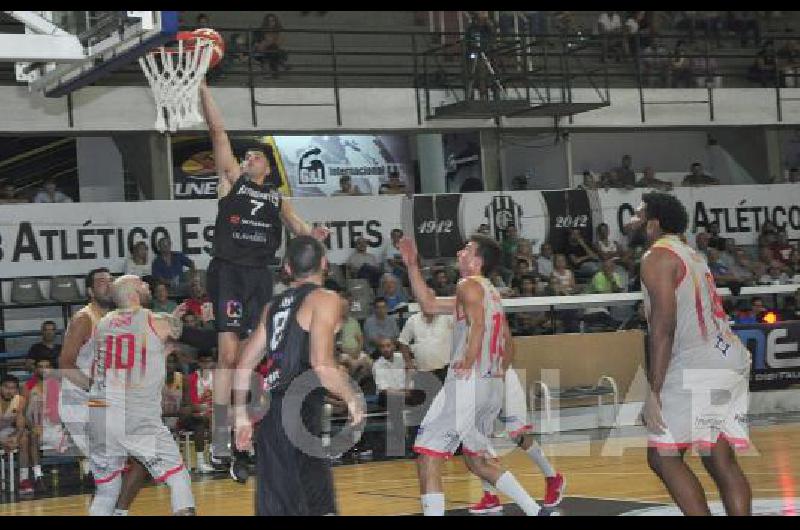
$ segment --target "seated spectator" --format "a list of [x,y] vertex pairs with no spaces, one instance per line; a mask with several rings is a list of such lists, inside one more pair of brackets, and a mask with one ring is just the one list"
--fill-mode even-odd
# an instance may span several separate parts
[[605,63],[610,52],[615,52],[617,62],[620,62],[622,50],[622,34],[623,30],[621,17],[617,12],[611,11],[603,11],[600,15],[597,21],[597,31],[601,38],[602,50],[601,61]]
[[669,52],[662,42],[654,38],[651,43],[642,50],[641,58],[642,70],[642,79],[644,87],[649,87],[653,86],[660,87],[667,87],[669,78],[670,63]]
[[488,224],[484,223],[482,223],[476,231],[479,234],[487,236],[490,236],[490,228]]
[[512,225],[507,227],[503,239],[500,244],[501,250],[501,265],[506,271],[510,272],[513,267],[513,263],[519,246],[519,239],[517,227]]
[[568,269],[566,257],[562,254],[556,254],[554,260],[554,267],[550,281],[550,290],[554,295],[559,296],[575,294],[576,287],[575,278],[572,270]]
[[780,317],[781,321],[791,321],[800,320],[800,309],[797,304],[797,301],[795,297],[789,297],[784,300],[784,305],[780,313]]
[[590,285],[590,292],[597,294],[619,293],[625,291],[625,284],[616,269],[616,265],[613,259],[607,259],[602,262],[602,268],[592,278]]
[[445,270],[441,269],[436,271],[435,270],[430,287],[434,290],[436,296],[446,297],[455,296],[455,291],[456,287]]
[[767,267],[767,274],[759,279],[759,283],[766,284],[779,285],[791,283],[790,282],[789,276],[779,268],[775,266]]
[[342,324],[338,336],[337,344],[341,350],[341,353],[356,358],[364,351],[364,337],[359,322],[351,315],[351,309],[353,297],[351,293],[345,292],[342,296]]
[[764,263],[760,261],[754,262],[752,267],[754,278],[756,285],[766,285],[770,284],[769,277],[767,273],[768,267]]
[[354,251],[348,259],[346,265],[349,278],[367,279],[372,287],[376,288],[382,273],[378,258],[367,252],[367,241],[363,237],[356,240],[356,247]]
[[736,244],[735,239],[731,238],[724,238],[724,247],[721,251],[720,258],[720,262],[729,268],[731,268],[735,265],[735,261],[736,252],[738,248]]
[[529,261],[523,258],[515,259],[510,280],[508,284],[514,291],[519,291],[522,279],[525,277],[530,277],[535,278],[536,271],[531,268]]
[[719,286],[728,286],[732,284],[742,284],[742,279],[737,276],[725,265],[720,262],[720,252],[717,248],[709,247],[707,255],[707,261],[709,269],[714,277],[715,283]]
[[379,393],[405,393],[410,387],[407,375],[406,367],[402,353],[396,350],[394,340],[383,337],[377,341],[377,349],[378,357],[373,364],[373,372],[376,388]]
[[333,196],[359,196],[363,194],[360,189],[352,184],[352,179],[350,175],[346,174],[341,176],[339,180],[340,188],[332,193]]
[[193,329],[201,329],[201,321],[199,317],[192,313],[185,313],[181,318],[184,328]]
[[288,70],[287,62],[288,58],[288,53],[283,49],[284,43],[284,38],[282,32],[282,25],[276,14],[269,13],[264,16],[260,30],[255,32],[254,40],[255,38],[253,57],[262,64],[262,70],[269,66],[273,78],[278,78],[280,69]]
[[213,380],[216,363],[213,355],[208,352],[201,352],[198,356],[198,368],[187,376],[188,396],[190,404],[190,413],[181,416],[179,427],[194,432],[194,437],[198,472],[203,473],[211,473],[215,469],[205,461],[205,445],[210,436],[211,419],[213,400]]
[[569,237],[565,248],[567,256],[569,260],[569,266],[574,270],[576,275],[584,278],[593,276],[600,268],[599,259],[597,255],[586,242],[583,237],[580,229],[575,228],[570,230]]
[[543,242],[540,248],[540,253],[536,259],[538,272],[541,279],[545,281],[549,281],[553,270],[553,252],[551,243]]
[[20,440],[24,435],[24,424],[20,424],[22,416],[20,412],[21,401],[22,399],[19,390],[19,381],[13,374],[4,374],[0,379],[0,450],[7,451],[13,451],[19,448]]
[[489,275],[489,279],[492,284],[498,291],[501,297],[509,297],[513,296],[513,289],[506,283],[500,270],[496,269]]
[[11,183],[7,183],[2,186],[2,191],[0,191],[0,204],[28,203],[28,201],[21,197],[17,197],[15,186]]
[[42,190],[35,195],[32,202],[37,203],[73,203],[72,199],[59,190],[57,188],[55,180],[49,177],[45,182]]
[[698,162],[695,162],[691,164],[690,170],[691,172],[685,176],[682,182],[682,186],[697,186],[716,185],[720,184],[718,179],[705,174],[703,168],[702,164]]
[[711,234],[707,232],[701,232],[696,235],[695,240],[695,247],[698,253],[702,255],[707,258],[708,251],[710,247],[709,244],[711,238]]
[[401,288],[397,278],[393,274],[387,273],[382,276],[381,285],[381,295],[386,301],[389,313],[394,313],[408,304],[408,299],[405,293]]
[[531,240],[523,238],[520,238],[518,244],[517,251],[514,257],[515,261],[522,260],[527,261],[527,270],[531,270],[536,267],[536,258],[533,252],[533,246]]
[[769,247],[772,253],[774,259],[780,262],[788,267],[789,259],[794,248],[788,241],[788,235],[785,229],[777,231],[777,240],[770,245]]
[[377,340],[381,337],[389,338],[395,340],[399,335],[399,331],[397,321],[395,317],[388,314],[388,305],[385,299],[381,297],[377,297],[373,303],[373,313],[364,321],[364,334],[366,341],[366,348],[372,350],[377,347]]
[[635,172],[632,168],[632,157],[628,153],[622,156],[621,165],[618,167],[614,168],[617,178],[617,185],[629,189],[634,189],[636,177]]
[[707,225],[705,229],[710,235],[708,242],[708,246],[723,251],[726,249],[727,245],[726,239],[720,236],[720,227],[718,222],[712,222]]
[[[538,311],[530,312],[515,312],[509,316],[509,325],[512,329],[512,333],[521,336],[526,336],[540,333],[545,329],[551,326],[548,312]],[[524,275],[521,280],[516,296],[521,297],[532,297],[536,296],[536,278],[532,275]]]
[[696,88],[705,88],[709,87],[716,88],[722,88],[722,77],[719,71],[719,63],[716,57],[711,56],[707,57],[703,55],[697,46],[691,51],[696,55],[690,59],[690,69],[695,81]]
[[787,265],[788,267],[787,274],[794,276],[800,275],[800,250],[796,249],[792,249],[789,258]]
[[41,340],[31,346],[28,352],[28,363],[29,369],[32,368],[33,364],[41,360],[48,360],[54,368],[58,366],[58,360],[61,350],[61,344],[57,342],[56,322],[49,320],[42,323],[41,328]]
[[755,280],[752,261],[746,251],[741,248],[736,248],[734,255],[734,261],[733,265],[729,267],[731,272],[737,276],[744,285],[753,285]]
[[765,246],[759,248],[759,261],[765,265],[766,269],[775,268],[782,272],[787,271],[789,267],[784,262],[776,258],[772,248]]
[[173,289],[177,288],[180,282],[180,277],[185,267],[194,272],[195,270],[195,263],[183,253],[171,250],[171,240],[167,237],[160,239],[157,246],[159,251],[152,264],[152,274],[155,279],[165,282]]
[[596,233],[596,237],[594,245],[594,251],[601,260],[611,260],[620,261],[623,257],[623,253],[619,242],[615,241],[611,241],[609,237],[610,233],[609,225],[606,223],[601,223],[597,226]]
[[761,296],[751,298],[751,303],[752,311],[758,323],[762,319],[763,314],[767,312],[767,309]]
[[196,316],[201,324],[201,327],[213,327],[214,316],[213,313],[213,306],[202,282],[199,278],[193,278],[189,286],[189,296],[184,302],[187,312]]
[[736,305],[736,309],[734,313],[734,324],[753,324],[758,322],[756,315],[751,304],[746,300],[739,300]]
[[152,276],[152,267],[148,257],[148,247],[146,241],[139,241],[132,247],[130,256],[125,261],[123,269],[124,274],[129,275],[129,274],[138,276],[149,283]]
[[407,269],[403,261],[398,247],[400,239],[403,237],[404,233],[402,229],[395,228],[391,230],[389,240],[384,247],[382,251],[382,265],[385,272],[390,273],[397,277],[403,283],[407,283],[408,274]]
[[753,64],[748,68],[747,79],[760,84],[763,89],[769,85],[774,86],[776,79],[775,65],[777,60],[774,42],[772,39],[768,39],[762,46],[757,55]]
[[404,194],[407,192],[405,184],[401,180],[399,171],[393,170],[388,173],[388,181],[380,185],[379,194],[397,195]]
[[668,191],[674,187],[671,182],[661,180],[656,178],[654,170],[652,166],[645,166],[643,170],[643,177],[636,183],[636,187],[642,187],[658,189]]
[[[38,359],[35,364],[33,375],[25,384],[20,405],[20,411],[24,418],[24,423],[27,435],[24,441],[20,440],[20,496],[28,496],[46,491],[40,461],[40,452],[43,436],[43,417],[45,413],[45,398],[47,401],[48,413],[52,414],[54,408],[56,419],[58,415],[58,397],[59,393],[56,380],[51,375],[52,365],[50,359]],[[33,472],[33,480],[30,479],[29,471]]]
[[631,330],[638,329],[647,332],[648,330],[648,325],[646,317],[644,305],[642,301],[637,301],[635,307],[635,312],[618,328],[621,330]]
[[686,54],[684,41],[679,40],[676,43],[670,58],[669,67],[670,86],[673,88],[690,88],[692,76],[691,66]]
[[155,287],[151,304],[151,310],[154,312],[171,313],[177,308],[177,303],[169,298],[169,293],[167,284],[163,282],[158,282]]
[[757,243],[759,248],[767,246],[768,247],[770,246],[778,240],[778,230],[774,223],[770,221],[765,221],[762,225],[757,239]]
[[760,40],[760,26],[755,11],[730,11],[728,24],[730,29],[740,38],[740,47],[747,48],[751,40],[750,38],[751,34],[753,44],[757,44]]
[[583,182],[576,187],[591,190],[598,189],[598,185],[595,178],[591,172],[587,170],[582,173]]

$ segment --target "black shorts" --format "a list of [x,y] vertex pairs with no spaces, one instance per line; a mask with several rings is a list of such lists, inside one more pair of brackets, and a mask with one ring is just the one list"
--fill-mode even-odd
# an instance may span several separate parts
[[[285,432],[285,428],[297,428],[298,418],[293,418],[291,423],[282,426],[279,400],[273,399],[267,414],[257,427],[256,434],[256,451],[257,481],[255,495],[255,512],[257,516],[319,516],[337,513],[335,502],[332,471],[328,459],[312,456],[295,446]],[[321,438],[315,450],[322,452]]]
[[207,272],[207,290],[214,307],[215,325],[217,332],[235,332],[242,336],[246,336],[255,328],[263,308],[271,299],[273,291],[273,279],[271,269],[242,266],[215,257],[209,265]]

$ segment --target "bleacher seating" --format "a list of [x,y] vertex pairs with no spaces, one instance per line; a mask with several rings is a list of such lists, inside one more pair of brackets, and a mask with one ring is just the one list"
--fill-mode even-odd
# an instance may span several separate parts
[[364,320],[370,315],[372,304],[375,298],[374,292],[368,281],[363,279],[351,279],[347,281],[347,290],[353,295],[353,301],[351,309],[351,313],[354,318],[358,320]]
[[42,292],[38,282],[35,278],[15,278],[12,283],[11,296],[12,303],[21,304],[31,304],[42,303],[47,301]]
[[58,276],[52,278],[50,281],[50,299],[59,302],[74,302],[82,299],[82,295],[75,278],[70,276]]

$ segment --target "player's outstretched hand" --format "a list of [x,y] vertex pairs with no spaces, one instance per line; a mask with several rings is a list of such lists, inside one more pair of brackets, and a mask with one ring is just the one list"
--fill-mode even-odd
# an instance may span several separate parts
[[418,254],[414,239],[404,236],[399,240],[398,245],[402,258],[407,267],[414,267],[418,265]]
[[658,395],[653,392],[649,392],[645,402],[642,414],[644,422],[649,432],[655,434],[663,434],[667,428],[662,416],[660,398]]
[[364,401],[360,398],[361,397],[357,395],[347,402],[347,406],[351,419],[351,425],[357,425],[361,424],[364,420],[365,413],[364,406]]
[[237,418],[235,428],[235,441],[237,449],[241,451],[245,451],[251,448],[252,444],[252,437],[253,431],[252,424],[248,418]]
[[315,226],[311,231],[311,236],[318,240],[323,242],[329,237],[330,233],[330,229],[324,226]]

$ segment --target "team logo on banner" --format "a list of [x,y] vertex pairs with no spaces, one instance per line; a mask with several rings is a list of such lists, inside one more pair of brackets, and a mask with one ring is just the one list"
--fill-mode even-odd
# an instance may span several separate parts
[[301,156],[298,165],[298,182],[302,185],[314,185],[326,183],[326,175],[324,162],[317,157],[322,153],[321,148],[315,148],[307,151]]
[[521,221],[523,214],[522,208],[510,195],[499,195],[492,198],[491,203],[485,207],[485,215],[487,223],[490,228],[490,232],[496,240],[501,241],[505,238],[506,232],[509,227],[514,227],[521,232]]

